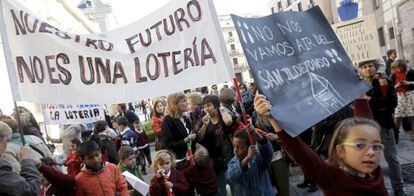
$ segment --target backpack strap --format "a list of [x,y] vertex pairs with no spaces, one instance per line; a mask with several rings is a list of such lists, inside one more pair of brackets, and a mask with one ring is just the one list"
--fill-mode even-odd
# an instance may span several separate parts
[[42,157],[45,157],[44,153],[39,149],[33,145],[31,144],[29,144],[29,148],[30,147],[35,151],[39,153]]

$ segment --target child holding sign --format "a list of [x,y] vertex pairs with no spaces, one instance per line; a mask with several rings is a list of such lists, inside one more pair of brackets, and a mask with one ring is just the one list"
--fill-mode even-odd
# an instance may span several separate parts
[[274,195],[276,194],[274,187],[272,187],[268,172],[268,169],[272,159],[273,152],[274,152],[271,144],[268,140],[258,133],[257,133],[252,126],[249,130],[257,142],[258,150],[255,145],[250,145],[248,136],[245,130],[236,131],[232,139],[234,156],[228,163],[228,168],[225,175],[227,180],[231,186],[233,195],[244,196],[255,195],[259,196]]
[[257,112],[263,116],[267,116],[287,152],[292,155],[307,176],[317,184],[323,191],[325,195],[388,195],[384,182],[383,174],[379,166],[381,154],[385,146],[381,144],[380,129],[379,125],[375,122],[371,120],[363,118],[349,118],[342,121],[336,129],[331,141],[329,149],[329,160],[327,164],[301,140],[297,138],[292,138],[281,128],[276,120],[270,116],[269,112],[272,106],[266,99],[264,95],[256,94],[254,105]]

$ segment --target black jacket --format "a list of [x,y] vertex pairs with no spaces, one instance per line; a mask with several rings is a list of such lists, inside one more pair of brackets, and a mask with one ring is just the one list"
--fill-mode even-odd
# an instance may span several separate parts
[[379,83],[378,79],[373,79],[372,84],[373,88],[369,91],[367,92],[367,96],[371,96],[371,100],[369,102],[373,115],[374,119],[379,123],[381,127],[390,128],[394,126],[393,114],[397,105],[397,96],[396,91],[394,87],[394,84],[388,79],[384,78],[382,78],[387,80],[388,84],[387,92],[385,98],[383,95],[381,91],[380,83]]
[[389,59],[387,59],[386,64],[385,72],[387,76],[387,77],[391,77],[391,66],[393,62],[393,60]]
[[188,118],[184,117],[185,125],[182,123],[180,119],[173,118],[169,115],[166,115],[163,120],[161,127],[161,137],[162,141],[163,149],[167,149],[171,151],[175,154],[176,158],[179,159],[185,158],[187,151],[187,146],[184,140],[188,135],[186,128],[190,131],[192,130],[190,121]]

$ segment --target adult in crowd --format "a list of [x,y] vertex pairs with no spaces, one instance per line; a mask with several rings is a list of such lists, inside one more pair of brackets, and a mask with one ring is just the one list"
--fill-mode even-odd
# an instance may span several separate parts
[[122,117],[126,118],[128,121],[128,127],[133,130],[134,130],[133,123],[135,120],[139,120],[139,117],[132,111],[126,109],[126,104],[122,103],[123,104],[118,104],[116,105],[116,109],[118,113],[119,116]]
[[[21,169],[20,174],[13,172],[11,166],[7,162],[0,158],[0,195],[14,195],[18,196],[27,195],[38,195],[41,181],[40,175],[35,166],[34,161],[30,158],[31,154],[30,150],[28,146],[23,146],[20,150],[19,154],[21,158]],[[8,140],[12,132],[11,128],[6,124],[4,122],[0,122],[0,157],[4,154],[7,148],[8,144]]]
[[[397,91],[398,101],[397,107],[395,109],[395,126],[399,129],[403,118],[407,118],[409,121],[412,127],[414,127],[414,70],[409,70],[407,65],[404,60],[399,59],[393,62],[393,66],[395,66],[395,72],[391,77],[395,85],[396,91]],[[414,141],[414,130],[410,130],[411,137]]]
[[107,124],[110,129],[114,129],[114,127],[112,125],[112,119],[110,115],[108,114],[108,110],[106,109],[104,109],[104,112],[105,120]]
[[[380,134],[381,140],[385,147],[384,152],[384,157],[388,164],[390,173],[390,177],[393,189],[396,196],[405,195],[403,188],[403,184],[400,163],[399,165],[398,155],[393,129],[394,125],[393,116],[394,110],[397,105],[397,97],[395,89],[392,82],[387,77],[374,78],[377,71],[377,69],[375,61],[366,61],[360,62],[358,66],[361,68],[364,79],[370,83],[373,88],[367,92],[365,97],[368,101],[374,120],[378,122],[381,127]],[[400,116],[397,113],[396,111],[396,116]]]
[[161,150],[162,146],[161,141],[161,126],[164,118],[165,106],[163,101],[161,100],[163,99],[156,99],[153,104],[154,106],[151,119],[151,124],[153,132],[155,136],[155,149],[156,151]]
[[[5,161],[9,163],[9,164],[16,173],[19,173],[21,168],[22,158],[19,153],[21,149],[22,144],[21,139],[21,134],[19,130],[17,122],[9,116],[2,115],[4,116],[0,116],[0,121],[7,124],[11,129],[12,133],[8,139],[8,143],[6,151],[3,153],[2,158]],[[31,159],[36,160],[47,157],[52,157],[52,154],[48,147],[44,142],[44,141],[36,136],[32,135],[25,135],[24,137],[26,142],[29,146],[31,151]]]
[[148,112],[147,107],[147,102],[145,99],[140,102],[140,107],[144,115],[145,119],[146,122],[148,119],[148,114],[147,116]]
[[190,94],[189,93],[188,100],[189,115],[191,122],[191,126],[196,133],[199,128],[200,128],[201,124],[201,119],[205,114],[202,104],[202,99],[203,99],[199,93],[195,92]]
[[210,94],[213,95],[219,96],[219,93],[218,88],[216,84],[215,84],[211,86],[211,89]]
[[253,82],[252,81],[249,85],[249,89],[251,94],[254,96],[256,94],[257,88],[255,83]]
[[117,149],[115,143],[115,137],[116,133],[112,130],[108,128],[106,121],[102,120],[101,120],[94,123],[94,128],[93,135],[98,138],[98,142],[96,142],[100,145],[103,152],[102,155],[102,159],[111,163],[116,164],[118,163],[117,154]]
[[[17,110],[18,112],[21,123],[22,131],[23,129],[23,134],[28,135],[32,135],[36,136],[41,139],[44,140],[44,139],[40,130],[40,128],[33,114],[27,109],[21,106],[19,106]],[[16,112],[15,111],[12,115],[15,120],[17,120]]]
[[254,110],[253,105],[254,95],[252,95],[250,91],[246,86],[244,83],[242,83],[239,85],[242,98],[242,100],[243,106],[246,112],[249,116],[251,116]]
[[202,97],[204,97],[209,94],[208,87],[206,86],[204,86],[200,88],[200,92]]
[[392,73],[392,68],[391,70],[392,64],[396,59],[397,57],[397,53],[395,49],[391,49],[386,52],[387,57],[386,66],[385,72],[386,72],[387,77],[391,77]]
[[[187,143],[196,139],[196,134],[191,132],[192,129],[190,120],[182,114],[188,110],[186,95],[183,93],[180,92],[171,94],[167,98],[166,117],[165,115],[161,128],[161,132],[162,138],[163,148],[169,150],[175,154],[177,159],[177,169],[181,170],[185,163],[186,157],[188,149]],[[196,144],[192,143],[193,147]]]
[[130,101],[128,104],[128,110],[129,110],[133,112],[135,112],[135,109],[132,103]]
[[228,162],[232,157],[231,135],[233,131],[232,128],[232,116],[223,109],[220,110],[220,104],[219,97],[215,95],[208,95],[203,98],[204,111],[208,114],[203,117],[202,122],[203,123],[198,132],[197,135],[199,142],[207,149],[211,159],[213,162],[213,166],[218,182],[219,186],[218,191],[218,195],[226,195],[225,182],[225,176],[226,166]]
[[235,107],[234,106],[235,102],[236,104],[236,93],[233,89],[229,88],[223,88],[220,93],[220,97],[219,95],[221,105],[224,110],[232,116],[233,120],[234,123],[235,119],[235,118],[239,118],[240,116],[239,112],[238,114]]
[[86,125],[82,124],[64,124],[59,126],[60,133],[60,137],[62,141],[63,145],[63,149],[65,154],[68,154],[70,150],[70,141],[74,138],[76,138],[82,141],[82,132],[85,132],[87,129]]
[[234,105],[236,102],[236,93],[232,88],[223,88],[220,93],[220,97],[221,108],[229,114],[231,115],[232,119],[232,128],[234,132],[243,128],[241,125],[241,117],[240,112],[239,114],[234,106]]

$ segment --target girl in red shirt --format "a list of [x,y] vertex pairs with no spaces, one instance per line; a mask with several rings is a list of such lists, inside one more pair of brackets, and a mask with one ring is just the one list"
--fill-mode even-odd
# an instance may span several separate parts
[[155,149],[156,151],[161,150],[162,145],[161,142],[161,127],[163,120],[164,116],[165,108],[163,101],[160,99],[158,99],[154,101],[154,106],[152,115],[151,119],[151,123],[152,129],[154,133],[155,137]]
[[[269,101],[262,95],[257,93],[255,98],[254,107],[259,115],[267,117],[281,141],[287,152],[293,156],[303,171],[327,196],[334,195],[348,196],[355,195],[388,195],[384,182],[383,174],[379,165],[380,159],[384,146],[381,142],[380,131],[379,125],[374,121],[364,118],[349,118],[341,121],[334,133],[329,148],[329,157],[328,162],[324,161],[301,140],[290,136],[281,128],[276,119],[271,116],[269,112],[272,107]],[[271,140],[276,136],[271,133],[266,136]]]
[[70,176],[74,177],[80,172],[81,168],[81,160],[79,156],[78,156],[76,152],[81,142],[79,139],[75,138],[73,138],[70,142],[70,151],[68,154],[66,159],[63,163],[63,165],[67,166],[67,174]]
[[151,169],[155,174],[151,181],[149,189],[149,195],[154,196],[163,196],[184,195],[188,195],[189,186],[183,174],[179,171],[175,169],[176,164],[176,160],[174,155],[170,152],[166,150],[161,150],[156,153],[152,164]]

